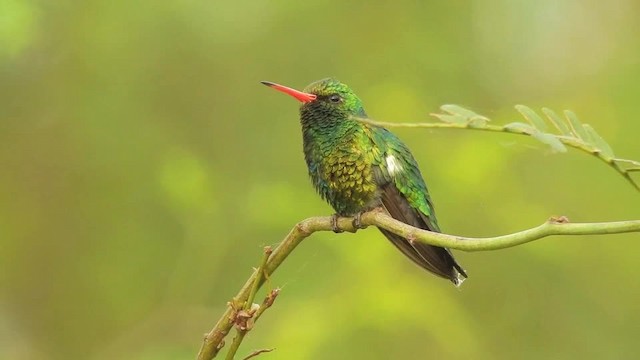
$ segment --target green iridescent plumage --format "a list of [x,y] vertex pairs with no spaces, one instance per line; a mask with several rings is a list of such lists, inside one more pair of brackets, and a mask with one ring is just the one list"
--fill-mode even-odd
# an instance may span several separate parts
[[[440,231],[430,197],[416,161],[404,143],[387,129],[362,123],[351,117],[366,117],[362,102],[348,86],[334,79],[329,78],[310,84],[301,92],[270,83],[266,83],[301,100],[300,117],[302,128],[304,153],[310,176],[317,191],[335,210],[338,215],[349,216],[378,207],[384,208],[393,217],[410,225],[433,231]],[[413,243],[386,230],[380,229],[395,246],[420,266],[442,277],[448,278],[458,286],[467,275],[453,258],[449,250],[420,243]]]

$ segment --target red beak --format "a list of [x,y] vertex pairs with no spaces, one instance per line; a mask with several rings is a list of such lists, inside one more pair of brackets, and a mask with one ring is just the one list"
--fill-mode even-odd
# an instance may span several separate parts
[[295,98],[303,103],[307,103],[313,101],[318,97],[316,95],[299,91],[285,86],[270,82],[266,81],[261,81],[261,83],[274,89],[289,95]]

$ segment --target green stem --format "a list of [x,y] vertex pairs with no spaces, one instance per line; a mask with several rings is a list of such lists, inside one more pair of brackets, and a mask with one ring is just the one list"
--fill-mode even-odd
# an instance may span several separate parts
[[254,324],[262,315],[273,303],[279,294],[280,290],[280,288],[276,288],[271,291],[264,300],[262,304],[255,314],[254,317]]
[[[304,239],[314,232],[322,229],[317,228],[318,220],[324,218],[311,218],[297,224],[279,245],[274,249],[272,254],[266,264],[264,274],[269,277],[280,265],[286,258],[300,243]],[[218,353],[224,344],[223,341],[233,324],[233,316],[234,312],[233,308],[229,307],[218,321],[213,329],[205,335],[203,343],[197,358],[199,360],[209,360],[214,358]],[[240,303],[242,303],[248,299],[253,283],[254,284],[257,273],[255,272],[244,284],[234,299]],[[263,281],[257,281],[258,287],[261,287]]]
[[[249,330],[251,330],[253,325],[243,329],[238,329],[237,334],[232,343],[225,359],[226,360],[233,360],[233,359],[239,348],[239,347]],[[264,300],[262,304],[258,309],[253,316],[253,323],[254,325],[266,310],[272,305],[281,290],[278,288],[271,291]],[[251,357],[256,356],[257,355],[249,356]],[[272,349],[268,351],[272,351]]]
[[[568,223],[564,220],[550,220],[534,228],[507,235],[485,238],[472,238],[436,233],[412,227],[392,218],[387,214],[377,209],[363,214],[361,218],[361,224],[377,226],[388,230],[396,234],[432,245],[467,251],[485,251],[501,249],[515,246],[553,235],[595,235],[640,232],[640,220],[594,223]],[[286,237],[274,250],[263,268],[265,276],[271,275],[303,240],[318,231],[332,231],[332,217],[314,217],[302,221],[295,225]],[[222,346],[224,338],[233,325],[234,309],[228,308],[213,328],[205,337],[197,359],[202,360],[209,360],[215,357]],[[258,281],[258,272],[254,272],[240,290],[234,299],[239,303],[244,303],[249,297],[254,284],[260,287],[265,279],[261,275]],[[346,231],[355,232],[351,218],[339,218],[337,226]]]
[[633,232],[640,232],[640,220],[635,220],[612,222],[590,223],[579,223],[557,222],[550,220],[536,227],[511,234],[494,237],[480,238],[463,237],[431,232],[413,227],[398,221],[383,213],[366,213],[366,223],[374,222],[378,226],[404,237],[408,237],[427,244],[470,252],[497,250],[512,247],[553,235],[594,235],[615,234]]
[[264,248],[264,255],[262,261],[257,270],[257,275],[248,298],[244,306],[245,311],[246,310],[250,309],[255,298],[255,296],[259,287],[259,284],[262,280],[264,276],[264,269],[269,258],[273,251],[272,252],[272,247],[268,246]]
[[[493,132],[516,134],[528,136],[533,134],[521,128],[487,124],[475,125],[471,122],[467,123],[432,123],[428,122],[412,123],[399,123],[378,121],[367,118],[353,117],[357,121],[375,126],[386,127],[417,128],[459,129],[466,129]],[[619,159],[602,155],[599,150],[577,138],[551,134],[564,144],[592,155],[606,163],[623,176],[636,190],[640,191],[640,185],[630,176],[630,171],[638,171],[634,169],[632,170],[622,168],[618,163],[622,162],[636,166],[640,166],[640,162],[624,159]]]
[[233,341],[225,358],[225,360],[233,360],[235,355],[247,332],[248,331],[241,331],[239,329]]

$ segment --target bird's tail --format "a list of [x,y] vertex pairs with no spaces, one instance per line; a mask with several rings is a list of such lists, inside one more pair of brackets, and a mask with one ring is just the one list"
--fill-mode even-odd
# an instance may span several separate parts
[[467,277],[466,273],[455,260],[449,250],[445,248],[430,245],[419,242],[411,242],[402,237],[384,229],[379,229],[400,251],[421,267],[434,274],[452,281],[456,286],[460,286]]

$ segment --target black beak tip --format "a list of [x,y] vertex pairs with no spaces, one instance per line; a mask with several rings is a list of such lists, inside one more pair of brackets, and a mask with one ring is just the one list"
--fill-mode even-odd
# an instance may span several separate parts
[[271,87],[275,85],[274,83],[267,81],[260,81],[260,83],[262,83],[264,85]]

